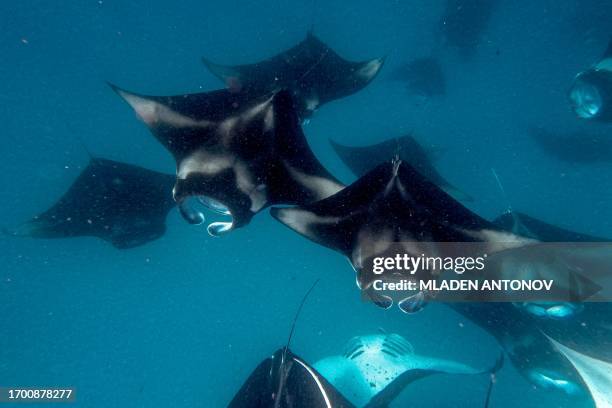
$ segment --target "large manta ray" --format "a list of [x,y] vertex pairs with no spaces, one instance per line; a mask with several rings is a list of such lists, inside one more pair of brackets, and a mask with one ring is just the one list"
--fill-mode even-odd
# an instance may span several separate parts
[[402,376],[413,381],[437,373],[475,375],[487,373],[493,374],[501,368],[503,361],[501,357],[491,368],[479,369],[454,361],[429,357],[416,354],[409,342],[398,334],[389,334],[385,333],[353,337],[347,344],[342,355],[327,357],[315,363],[314,368],[336,387],[344,395],[348,396],[354,404],[360,407],[365,405],[379,393],[384,391],[395,379]]
[[583,382],[578,374],[572,367],[571,363],[559,353],[555,351],[554,347],[537,326],[532,316],[525,314],[511,303],[467,303],[457,302],[448,305],[495,337],[506,353],[512,363],[522,376],[535,385],[544,389],[556,390],[578,401],[589,398],[585,391]]
[[[493,335],[505,350],[513,364],[524,377],[538,387],[559,391],[577,403],[591,398],[597,408],[610,407],[609,390],[612,386],[612,324],[611,303],[526,302],[522,303],[489,303],[485,304],[455,303],[448,305]],[[519,212],[509,211],[494,219],[493,223],[504,229],[545,242],[608,242],[605,238],[587,235],[558,227]]]
[[[599,284],[608,279],[607,267],[610,263],[609,245],[595,248],[604,250],[597,254],[603,258],[592,262],[571,257],[577,255],[575,250],[568,257],[563,246],[555,247],[543,246],[535,239],[518,235],[500,228],[469,210],[424,177],[412,167],[399,159],[389,163],[382,164],[340,192],[324,200],[295,208],[274,208],[270,211],[275,218],[292,229],[315,242],[339,252],[347,257],[357,273],[357,283],[363,294],[380,306],[389,308],[394,301],[372,285],[381,278],[365,264],[374,257],[388,256],[394,245],[400,246],[402,252],[411,257],[419,257],[424,252],[438,256],[457,256],[456,250],[465,257],[465,243],[477,243],[480,251],[489,255],[485,272],[487,279],[519,279],[526,276],[553,279],[559,294],[563,293],[572,299],[583,299],[594,295],[600,288],[581,275],[580,271],[589,270],[589,279],[597,279]],[[405,312],[417,311],[423,306],[425,293],[420,292],[400,300],[398,306]],[[441,276],[429,274],[426,279],[437,279]],[[479,292],[480,297],[491,294]],[[467,296],[461,300],[474,299]],[[609,295],[609,284],[605,295]]]
[[195,195],[211,209],[233,217],[231,222],[213,222],[208,227],[209,233],[214,236],[246,225],[255,214],[272,204],[301,204],[323,199],[344,187],[323,168],[310,149],[300,126],[291,95],[286,90],[257,98],[241,93],[233,93],[226,90],[167,97],[138,95],[114,87],[115,91],[133,108],[140,119],[147,125],[158,141],[170,151],[176,160],[177,175],[173,193],[182,215],[191,223],[198,224],[204,221],[203,215],[189,207],[188,198]]
[[165,221],[167,214],[175,205],[172,195],[173,176],[156,172],[132,165],[99,158],[92,158],[87,166],[63,196],[49,209],[7,233],[16,236],[27,236],[39,238],[63,238],[81,236],[94,236],[109,242],[117,248],[122,249],[138,246],[161,237],[166,231]]
[[[472,374],[489,373],[494,374],[503,366],[503,359],[498,359],[490,369],[478,370],[462,364],[444,360],[425,358],[414,354],[411,345],[399,335],[389,334],[356,337],[351,340],[343,356],[326,358],[316,363],[316,368],[292,352],[289,347],[299,315],[309,295],[317,284],[318,279],[303,297],[293,321],[287,344],[262,361],[252,372],[227,407],[230,408],[386,408],[410,383],[435,373]],[[486,406],[488,406],[492,382],[487,395]]]
[[[388,358],[380,353],[396,352],[395,346],[398,342],[387,341],[384,349],[374,350],[359,359],[360,366],[353,366],[335,358],[321,360],[313,366],[295,354],[287,347],[278,350],[259,364],[247,379],[229,404],[228,408],[385,408],[397,397],[406,386],[417,380],[437,373],[470,374],[493,373],[502,365],[498,361],[492,369],[479,370],[454,362],[433,359],[427,360],[414,355],[412,363],[404,353],[396,359]],[[371,384],[366,384],[367,390],[357,395],[343,395],[341,391],[349,392],[353,389],[363,387],[363,383],[347,383],[347,376],[354,374],[368,378],[377,370],[381,372],[389,370],[389,374],[384,378],[376,378],[376,388]]]
[[561,319],[545,317],[536,317],[511,303],[452,303],[450,307],[475,323],[495,337],[506,352],[510,360],[522,376],[539,388],[558,392],[577,406],[592,400],[597,408],[609,408],[612,403],[609,392],[612,386],[612,373],[611,344],[612,332],[609,303],[585,303],[583,311],[569,319]]
[[211,72],[225,83],[231,91],[259,95],[282,89],[289,89],[295,98],[300,117],[307,117],[322,104],[353,94],[369,84],[381,69],[384,59],[380,58],[361,62],[353,62],[345,60],[310,32],[304,41],[293,47],[277,55],[257,63],[231,66],[218,65],[204,58],[204,63]]
[[393,139],[389,139],[376,144],[364,146],[348,146],[340,144],[330,139],[331,145],[342,161],[357,177],[361,177],[373,169],[380,163],[397,154],[401,160],[409,164],[442,189],[456,198],[466,200],[472,200],[465,193],[458,189],[441,176],[432,164],[432,153],[428,151],[411,135],[407,135]]

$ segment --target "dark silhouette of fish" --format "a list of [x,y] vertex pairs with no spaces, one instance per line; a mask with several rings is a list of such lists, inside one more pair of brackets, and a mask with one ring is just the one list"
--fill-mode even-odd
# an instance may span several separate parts
[[466,56],[472,55],[482,39],[483,34],[488,27],[489,22],[494,11],[497,6],[498,0],[447,0],[444,12],[440,22],[440,29],[446,44],[459,49],[462,54]]
[[401,65],[392,72],[390,76],[391,79],[405,83],[409,92],[426,97],[442,96],[446,94],[446,80],[444,72],[440,63],[435,57],[422,57]]
[[174,176],[153,171],[132,165],[99,158],[91,158],[90,162],[63,196],[52,207],[23,224],[6,232],[10,235],[40,238],[65,238],[83,236],[94,236],[109,242],[117,248],[122,249],[135,247],[159,238],[166,232],[165,220],[169,211],[176,205],[172,197],[172,189],[174,182]]
[[601,135],[590,134],[586,132],[579,131],[567,133],[553,133],[542,128],[532,128],[530,132],[531,137],[544,152],[553,157],[559,160],[571,163],[582,164],[612,162],[612,137]]
[[205,58],[203,60],[207,68],[227,85],[230,90],[246,93],[256,96],[283,89],[289,90],[295,99],[299,117],[308,117],[320,106],[328,102],[353,94],[368,85],[379,72],[384,62],[384,58],[378,58],[360,62],[352,62],[341,57],[332,49],[316,37],[313,33],[309,32],[305,40],[295,46],[272,57],[256,63],[241,65],[222,65],[214,63]]

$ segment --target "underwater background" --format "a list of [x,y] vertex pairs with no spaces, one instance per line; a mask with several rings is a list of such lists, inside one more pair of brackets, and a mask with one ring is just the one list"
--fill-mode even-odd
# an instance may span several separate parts
[[[575,74],[599,58],[609,39],[612,7],[608,1],[499,1],[474,54],[468,58],[440,45],[435,29],[443,9],[444,1],[172,1],[132,1],[92,0],[57,2],[26,0],[0,3],[0,138],[1,226],[13,225],[49,207],[66,189],[89,160],[85,147],[95,155],[173,174],[174,160],[104,82],[110,81],[133,91],[159,95],[198,92],[223,87],[201,63],[201,56],[225,63],[246,63],[271,56],[301,41],[309,30],[351,61],[387,55],[385,66],[374,82],[358,93],[323,106],[304,127],[310,146],[328,169],[347,184],[355,178],[332,151],[328,137],[346,145],[364,145],[411,133],[423,144],[439,150],[438,170],[453,184],[477,199],[466,205],[489,219],[511,206],[558,225],[595,235],[612,236],[612,163],[566,163],[544,153],[527,133],[531,127],[541,126],[553,131],[582,130],[612,136],[610,126],[579,122],[568,108],[567,91]],[[339,255],[304,239],[263,213],[248,226],[221,238],[210,238],[204,228],[186,224],[174,209],[170,214],[165,237],[129,251],[119,251],[99,239],[34,240],[0,236],[0,386],[76,386],[78,407],[225,406],[257,363],[285,343],[299,301],[314,280],[322,279],[300,315],[291,349],[310,362],[339,352],[349,338],[383,329],[406,337],[419,353],[485,367],[500,351],[492,337],[443,305],[434,304],[415,315],[405,315],[395,308],[385,311],[361,300],[350,265]],[[439,375],[411,384],[391,406],[430,407],[481,407],[488,383],[486,376]],[[396,66],[432,53],[443,62],[448,86],[446,96],[423,101],[387,77]],[[491,407],[571,407],[577,406],[530,384],[508,363],[497,377]],[[490,170],[496,171],[507,193],[506,200]]]

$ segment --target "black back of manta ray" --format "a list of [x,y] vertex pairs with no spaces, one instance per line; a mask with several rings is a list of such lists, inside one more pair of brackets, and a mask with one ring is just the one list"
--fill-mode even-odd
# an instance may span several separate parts
[[110,242],[114,246],[121,249],[137,246],[161,237],[165,232],[165,218],[175,204],[172,197],[173,176],[149,170],[136,166],[104,159],[93,158],[64,195],[50,208],[9,233],[16,236],[29,236],[39,238],[62,238],[82,236],[94,236]]
[[376,144],[364,146],[348,146],[340,144],[330,139],[331,145],[342,161],[357,177],[361,177],[373,169],[379,164],[387,160],[397,154],[401,160],[409,164],[430,180],[448,193],[459,199],[471,200],[471,198],[455,187],[440,175],[433,165],[430,152],[427,152],[418,142],[415,138],[410,135],[406,135],[401,137],[393,139],[389,139]]
[[[291,208],[272,208],[271,215],[290,228],[317,243],[339,252],[347,257],[356,271],[357,285],[361,291],[379,306],[386,308],[392,306],[392,301],[374,290],[372,285],[380,277],[364,265],[377,256],[387,256],[391,244],[407,245],[414,251],[425,252],[432,248],[433,243],[451,243],[480,242],[493,252],[501,245],[491,238],[508,235],[491,223],[470,211],[409,165],[402,162],[391,162],[380,165],[352,184],[329,198],[307,205]],[[419,303],[399,303],[401,310],[409,311]]]
[[230,229],[246,225],[254,214],[272,204],[302,204],[322,199],[336,192],[343,187],[330,173],[326,171],[311,151],[301,129],[291,95],[285,91],[257,98],[244,94],[237,94],[225,90],[168,97],[138,95],[115,88],[118,93],[129,103],[155,136],[173,155],[177,164],[177,177],[173,194],[183,213],[189,219],[189,210],[185,208],[187,199],[192,196],[203,196],[214,199],[228,209],[233,219]]
[[372,242],[378,240],[398,242],[405,241],[438,242],[469,242],[477,240],[476,236],[471,236],[465,231],[500,230],[496,226],[470,211],[409,165],[403,162],[395,163],[390,162],[380,165],[338,193],[324,200],[295,208],[272,208],[271,213],[278,220],[311,240],[350,256],[360,242]]
[[211,72],[231,88],[254,95],[259,95],[280,89],[289,89],[296,98],[300,116],[307,115],[324,103],[350,95],[365,87],[379,72],[383,64],[383,59],[376,59],[360,62],[347,61],[311,33],[304,40],[293,47],[277,55],[257,63],[231,66],[223,66],[204,59],[204,63]]
[[[247,379],[229,404],[227,408],[354,408],[356,407],[331,384],[314,368],[305,361],[294,354],[288,349],[279,349],[270,357],[261,362]],[[395,379],[382,390],[375,395],[363,408],[387,408],[392,401],[396,398],[407,385],[435,371],[433,370],[410,370]]]
[[499,227],[509,231],[545,242],[610,242],[610,239],[588,235],[559,227],[545,222],[520,212],[507,212],[493,220],[493,223]]
[[287,349],[284,363],[281,363],[283,356],[283,349],[279,349],[270,357],[261,362],[248,378],[229,404],[227,408],[353,408],[354,406],[331,385],[328,381],[306,362]]

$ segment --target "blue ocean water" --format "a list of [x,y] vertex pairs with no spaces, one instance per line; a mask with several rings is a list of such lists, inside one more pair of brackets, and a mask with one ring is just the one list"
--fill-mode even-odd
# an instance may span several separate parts
[[[494,217],[509,206],[490,171],[498,173],[512,206],[551,222],[592,234],[612,236],[611,164],[567,164],[543,153],[527,134],[530,126],[542,126],[557,132],[580,128],[609,134],[611,126],[578,122],[569,109],[566,94],[575,74],[600,58],[610,36],[600,15],[611,16],[610,5],[600,1],[500,1],[474,55],[469,60],[452,51],[439,51],[434,28],[443,10],[443,1],[391,1],[379,4],[371,1],[129,1],[94,0],[55,2],[28,0],[0,3],[0,46],[1,200],[0,225],[9,227],[44,210],[64,192],[88,161],[87,149],[99,156],[169,173],[175,171],[172,158],[104,81],[143,93],[161,95],[204,91],[223,87],[202,65],[201,56],[228,63],[245,63],[268,57],[301,41],[309,29],[346,58],[357,60],[387,55],[387,61],[380,75],[365,90],[323,106],[303,129],[313,150],[326,167],[347,183],[355,179],[330,148],[328,137],[348,145],[364,145],[411,132],[423,143],[443,148],[437,165],[442,175],[477,199],[467,205],[483,216]],[[423,312],[408,316],[395,309],[384,311],[361,301],[352,268],[340,255],[303,239],[262,212],[248,226],[216,240],[208,236],[204,227],[189,226],[172,210],[164,238],[128,251],[119,251],[98,239],[40,240],[0,237],[0,386],[72,386],[78,388],[77,407],[225,406],[257,363],[284,343],[301,297],[316,278],[321,280],[298,321],[291,348],[310,362],[338,352],[349,338],[383,329],[406,337],[419,353],[484,366],[499,353],[492,337],[443,305],[429,305]],[[430,407],[481,407],[488,383],[485,377],[444,376],[431,377],[409,386],[393,406]],[[386,76],[397,66],[419,56],[429,55],[433,48],[447,69],[448,95],[424,103]],[[577,405],[531,385],[509,363],[498,376],[492,407],[573,407]]]

